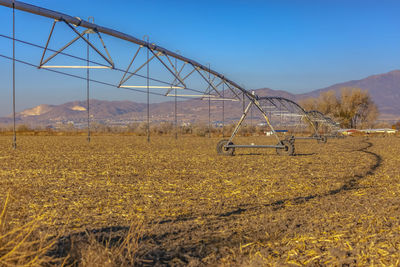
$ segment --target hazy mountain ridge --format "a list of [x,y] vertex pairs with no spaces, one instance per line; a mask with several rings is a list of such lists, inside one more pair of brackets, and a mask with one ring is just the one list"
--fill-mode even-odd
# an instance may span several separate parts
[[353,80],[348,82],[340,83],[321,89],[316,90],[309,93],[298,95],[299,98],[310,97],[314,97],[318,96],[322,92],[332,90],[339,92],[341,88],[346,87],[353,87],[360,88],[364,90],[368,90],[373,100],[377,105],[383,117],[386,116],[395,116],[400,117],[400,70],[395,70],[390,72],[376,75],[372,75],[366,78],[359,80]]
[[[322,92],[333,90],[339,93],[341,88],[346,87],[355,87],[368,90],[372,98],[377,105],[381,113],[381,118],[389,120],[400,120],[400,95],[400,69],[383,74],[375,75],[359,80],[354,80],[342,83],[335,84],[331,86],[302,94],[295,94],[281,90],[274,90],[267,88],[254,90],[258,96],[278,96],[297,101],[304,98],[311,97],[317,97]],[[74,101],[58,105],[49,105],[43,104],[17,113],[17,122],[35,125],[53,125],[57,123],[67,123],[72,121],[76,123],[83,122],[87,119],[86,105],[86,101]],[[93,121],[104,122],[109,122],[127,123],[144,120],[147,113],[145,103],[139,103],[128,101],[109,101],[90,99],[90,113]],[[178,101],[178,115],[180,121],[191,122],[204,122],[208,121],[208,101],[192,100]],[[173,121],[174,115],[174,101],[155,103],[150,105],[151,120],[154,122],[167,121]],[[242,107],[242,102],[232,102],[226,101],[224,106],[225,118],[228,121],[237,119],[241,114]],[[222,101],[211,102],[211,118],[214,122],[222,120]],[[0,118],[0,122],[5,124],[13,122],[10,117]],[[227,91],[227,95],[232,94]]]

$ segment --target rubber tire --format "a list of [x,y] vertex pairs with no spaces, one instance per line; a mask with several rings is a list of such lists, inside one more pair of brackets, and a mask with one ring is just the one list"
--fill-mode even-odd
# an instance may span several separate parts
[[291,135],[293,136],[289,136],[284,139],[286,140],[293,144],[295,143],[295,136]]
[[317,141],[319,143],[323,143],[323,144],[327,143],[327,137],[325,136],[320,136],[319,140],[318,138]]
[[282,145],[286,147],[282,148],[276,148],[276,150],[277,154],[283,156],[281,155],[293,156],[295,152],[295,148],[294,143],[287,140],[282,140],[280,144],[279,142],[278,145]]
[[[233,156],[235,151],[235,148],[224,148],[225,145],[227,145],[229,140],[225,139],[218,141],[216,148],[218,154],[220,155],[229,156]],[[230,142],[229,145],[233,145],[233,142]]]

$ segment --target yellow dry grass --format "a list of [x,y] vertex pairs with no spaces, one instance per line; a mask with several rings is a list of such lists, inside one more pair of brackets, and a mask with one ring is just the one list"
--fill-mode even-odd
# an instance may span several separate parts
[[51,238],[45,233],[38,231],[43,217],[39,216],[36,217],[24,224],[17,226],[10,227],[7,217],[7,211],[10,195],[8,192],[0,217],[0,266],[17,266],[21,265],[34,266],[38,266],[50,263],[52,259],[45,254],[55,243],[55,238]]
[[[296,157],[279,156],[272,150],[238,150],[235,157],[223,157],[216,155],[215,148],[218,139],[183,137],[177,141],[169,137],[154,137],[149,145],[144,137],[126,136],[96,136],[89,145],[80,136],[27,136],[18,138],[19,145],[17,151],[12,151],[10,137],[0,137],[0,171],[1,203],[5,203],[9,192],[7,216],[8,232],[26,225],[26,233],[45,233],[55,244],[49,253],[40,255],[37,259],[51,256],[56,263],[91,265],[151,265],[155,264],[184,265],[220,264],[225,265],[373,265],[398,265],[400,256],[400,153],[400,139],[396,137],[380,138],[351,137],[341,140],[329,140],[324,146],[314,141],[296,141]],[[256,143],[261,137],[239,138],[239,142]],[[41,239],[37,239],[42,248],[46,247]],[[28,228],[32,221],[36,229]]]

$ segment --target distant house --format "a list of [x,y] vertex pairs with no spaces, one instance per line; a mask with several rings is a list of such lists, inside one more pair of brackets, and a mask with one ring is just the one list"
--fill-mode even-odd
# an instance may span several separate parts
[[271,131],[264,131],[264,132],[266,136],[270,136],[274,133]]
[[[285,134],[288,133],[288,130],[275,130],[276,133],[281,133]],[[266,136],[270,136],[273,135],[273,131],[264,131],[264,133]]]
[[387,135],[395,134],[399,131],[395,129],[386,128],[383,128],[379,129],[364,129],[360,130],[354,129],[343,129],[338,132],[344,135],[354,135],[355,133],[368,134],[389,134]]
[[368,134],[394,134],[398,132],[398,130],[389,128],[384,128],[380,129],[365,129],[360,131]]

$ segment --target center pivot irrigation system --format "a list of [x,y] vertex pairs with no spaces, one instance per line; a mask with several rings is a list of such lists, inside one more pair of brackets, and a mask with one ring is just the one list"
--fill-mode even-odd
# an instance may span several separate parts
[[[217,152],[222,155],[233,155],[236,148],[275,148],[279,155],[293,155],[295,150],[294,143],[296,139],[314,139],[321,143],[326,143],[328,136],[333,137],[337,137],[338,124],[328,117],[317,111],[306,112],[303,108],[293,101],[282,97],[259,97],[253,94],[253,97],[244,111],[230,138],[222,140],[217,144]],[[265,120],[267,125],[270,130],[268,133],[274,136],[277,144],[259,145],[252,144],[248,145],[235,145],[232,141],[239,130],[243,122],[248,115],[250,109],[254,104],[262,115]],[[312,136],[296,136],[295,133],[303,133],[311,130]],[[275,130],[272,124],[273,119],[276,126],[287,128],[284,130]],[[281,133],[288,134],[283,138],[277,133]],[[322,135],[321,131],[325,132]]]
[[[209,101],[209,124],[210,126],[210,101],[243,101],[243,113],[230,138],[219,142],[217,146],[217,153],[224,155],[233,155],[236,148],[275,148],[278,154],[294,155],[294,140],[299,139],[315,139],[320,142],[326,142],[327,136],[334,136],[333,132],[338,128],[337,124],[329,118],[316,111],[307,112],[296,103],[288,99],[280,97],[260,97],[244,88],[211,68],[150,42],[148,35],[142,39],[108,28],[95,24],[93,17],[86,20],[18,1],[6,0],[0,0],[0,5],[12,9],[12,36],[0,34],[2,38],[12,41],[13,49],[13,57],[0,54],[2,58],[13,60],[13,104],[14,136],[13,147],[16,148],[15,120],[15,62],[59,74],[65,75],[86,81],[87,88],[87,113],[88,141],[90,141],[90,120],[89,89],[91,84],[95,83],[105,86],[147,93],[147,132],[149,141],[149,95],[175,97],[175,127],[177,123],[176,114],[177,99],[196,99]],[[259,111],[266,122],[270,134],[276,139],[274,144],[266,145],[233,145],[233,140],[253,106]],[[49,26],[49,34],[47,40],[39,44],[15,38],[15,9],[54,20]],[[129,64],[114,61],[109,49],[106,45],[107,39],[115,44],[115,39],[126,42],[131,46],[130,51],[123,57],[130,59]],[[40,59],[39,63],[29,62],[16,58],[15,47],[16,42],[39,50]],[[58,41],[55,33],[62,28],[74,37],[56,49],[50,48],[54,38]],[[106,71],[120,74],[118,79],[113,81],[95,80],[90,74],[96,71]],[[67,49],[80,41],[82,51],[86,51],[86,57],[81,57],[74,54],[67,53]],[[308,137],[294,135],[301,124],[312,129],[313,134]],[[291,130],[292,134],[283,137],[278,134],[284,130],[275,130],[273,124],[281,128],[286,124]],[[158,72],[164,71],[163,79],[150,76],[150,63]],[[71,70],[86,69],[86,76],[80,76]],[[320,134],[321,128],[328,129],[329,134]],[[57,60],[65,59],[61,64],[49,64]],[[98,61],[92,60],[90,52],[97,57]],[[67,59],[73,60],[81,64],[71,64]],[[245,108],[246,98],[249,102]],[[121,63],[121,68],[115,63]],[[280,122],[275,122],[278,117]]]

